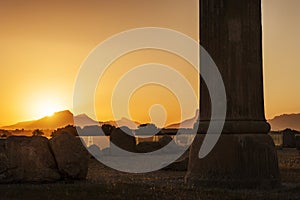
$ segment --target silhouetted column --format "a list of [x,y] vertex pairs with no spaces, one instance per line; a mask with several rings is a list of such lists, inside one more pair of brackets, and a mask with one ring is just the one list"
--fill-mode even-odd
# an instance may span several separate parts
[[[200,6],[201,19],[200,20],[200,37],[201,45],[206,49],[213,59],[218,67],[224,81],[227,95],[227,114],[226,121],[223,133],[265,133],[269,132],[270,126],[266,121],[264,111],[263,88],[262,57],[262,39],[261,16],[261,4],[260,0],[202,0]],[[206,87],[201,79],[200,90],[200,111],[201,126],[200,132],[204,131],[210,119],[210,98]]]
[[201,78],[200,84],[200,125],[199,132],[191,148],[190,157],[189,169],[186,177],[186,181],[193,184],[210,185],[220,185],[238,187],[255,187],[262,184],[273,185],[279,183],[279,177],[276,151],[272,139],[267,134],[271,128],[265,119],[263,93],[262,48],[261,0],[200,0],[200,38],[201,44],[211,56],[218,67],[223,79],[226,91],[227,99],[227,114],[224,129],[220,138],[217,144],[211,153],[203,159],[198,159],[198,153],[204,137],[203,133],[205,133],[210,120],[210,98],[205,84]]

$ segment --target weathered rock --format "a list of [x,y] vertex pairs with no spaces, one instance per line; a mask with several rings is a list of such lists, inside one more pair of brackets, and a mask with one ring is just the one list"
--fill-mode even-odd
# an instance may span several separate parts
[[61,178],[58,172],[56,163],[50,149],[48,139],[44,137],[20,137],[12,136],[7,139],[5,143],[6,149],[5,147],[8,162],[7,169],[5,172],[5,182],[43,182],[56,181]]
[[283,134],[283,147],[290,148],[295,148],[296,144],[296,143],[295,139],[296,141],[295,134],[291,131],[285,131],[281,134]]
[[[183,147],[178,146],[170,136],[166,135],[165,135],[157,142],[141,142],[137,144],[136,148],[137,152],[144,153],[152,152],[157,150],[161,149],[163,153],[168,154],[176,154],[183,151]],[[169,146],[166,148],[167,144]]]
[[191,185],[207,186],[218,187],[218,186],[235,188],[240,187],[252,188],[261,187],[270,187],[278,186],[280,183],[277,154],[273,141],[269,135],[259,134],[234,134],[232,135],[222,134],[213,150],[205,157],[201,159],[198,158],[200,148],[202,145],[205,135],[199,134],[196,137],[191,147],[189,161],[188,171],[186,177],[186,182]]
[[52,132],[51,137],[54,137],[65,132],[71,134],[75,136],[78,136],[77,128],[76,127],[71,125],[67,125],[67,126],[63,128],[59,128],[56,130]]
[[160,143],[158,142],[139,142],[141,143],[137,144],[136,149],[137,152],[142,153],[147,153],[155,151],[160,149],[161,147]]
[[158,141],[161,146],[163,147],[167,145],[173,140],[171,136],[167,135],[164,135],[163,137],[158,140],[160,141]]
[[124,150],[132,152],[136,152],[136,142],[135,137],[134,137],[132,132],[129,128],[125,127],[120,127],[122,128],[117,128],[112,131],[110,138],[110,142],[111,142],[118,147]]
[[111,153],[110,147],[108,147],[101,150],[101,155],[110,155]]
[[63,178],[68,179],[85,179],[87,175],[88,169],[88,153],[87,151],[81,142],[80,139],[68,133],[64,133],[52,138],[50,141],[50,145],[57,163],[58,168],[60,173]]
[[107,136],[111,135],[112,132],[115,128],[116,127],[109,124],[103,124],[101,127],[105,135],[107,135]]

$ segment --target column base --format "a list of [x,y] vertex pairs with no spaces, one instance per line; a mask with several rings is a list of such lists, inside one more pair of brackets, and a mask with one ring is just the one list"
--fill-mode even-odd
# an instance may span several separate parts
[[[245,121],[239,120],[226,120],[223,127],[222,134],[264,134],[269,133],[270,129],[270,127],[269,123],[263,120],[259,121],[249,120],[243,120]],[[198,128],[198,133],[203,133],[204,135],[207,131],[209,124],[215,121],[211,120],[208,120],[206,121],[200,121]]]
[[195,186],[214,187],[237,188],[271,188],[280,186],[280,178],[278,165],[277,154],[273,141],[269,135],[265,134],[222,134],[218,142],[211,152],[204,159],[199,159],[198,154],[205,135],[201,134],[198,134],[193,143],[190,150],[188,170],[185,179],[187,184]]

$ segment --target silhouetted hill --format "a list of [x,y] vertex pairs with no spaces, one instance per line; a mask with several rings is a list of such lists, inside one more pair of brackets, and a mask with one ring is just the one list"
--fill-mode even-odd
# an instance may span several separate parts
[[85,114],[76,115],[73,119],[73,115],[70,111],[66,110],[64,111],[57,112],[52,115],[53,116],[48,117],[44,117],[40,119],[22,122],[17,123],[13,125],[1,127],[4,129],[23,129],[27,130],[38,129],[55,129],[64,127],[68,125],[74,125],[74,120],[75,118],[76,125],[81,127],[88,126],[98,125],[109,124],[115,126],[126,126],[132,129],[136,129],[139,124],[138,122],[132,122],[131,120],[124,118],[121,119],[116,122],[114,121],[98,122],[92,119]]
[[274,131],[283,130],[287,128],[300,131],[300,114],[282,114],[284,115],[277,116],[272,119],[268,120],[271,126],[271,129]]
[[58,128],[63,127],[70,124],[71,126],[74,122],[73,121],[73,115],[70,111],[66,110],[64,111],[62,111],[54,113],[53,115],[49,117],[48,116],[37,120],[28,121],[24,122],[20,122],[16,124],[8,126],[3,127],[3,128],[8,129],[54,129]]
[[104,124],[108,124],[112,125],[116,127],[119,127],[126,126],[131,129],[137,129],[137,127],[141,124],[138,122],[132,121],[126,118],[122,118],[122,119],[116,121],[112,121],[100,122],[100,125]]
[[194,124],[196,123],[198,118],[199,118],[199,110],[197,110],[195,115],[194,117],[183,121],[184,122],[178,123],[177,123],[169,125],[166,127],[164,128],[171,129],[178,129],[181,125],[181,128],[187,128],[185,129],[193,128]]
[[[55,112],[52,116],[48,117],[44,117],[40,119],[36,120],[21,122],[13,125],[1,127],[1,128],[6,129],[25,129],[29,130],[36,129],[55,129],[67,126],[68,125],[74,125],[74,120],[73,115],[70,111],[66,110],[65,111]],[[275,131],[279,130],[283,130],[288,128],[300,131],[300,113],[298,114],[286,114],[274,117],[274,118],[267,121],[271,124],[271,129]],[[79,115],[75,116],[76,124],[80,126],[91,126],[97,124],[101,125],[105,124],[109,124],[117,127],[120,126],[126,126],[132,129],[137,129],[140,123],[132,121],[126,118],[121,119],[116,121],[110,121],[98,122],[92,119],[84,114]],[[182,122],[181,125],[182,128],[193,128],[193,127],[197,120],[199,115],[199,111],[197,109],[195,116]],[[180,123],[175,123],[170,125],[165,128],[169,128],[175,129],[179,128]]]
[[[85,114],[81,114],[79,115],[78,115],[74,117],[76,124],[76,126],[84,127],[85,126],[91,126],[98,125],[100,124],[96,121],[92,119]],[[74,123],[75,122],[72,122],[72,126]]]
[[[287,128],[300,131],[300,114],[282,114],[284,115],[277,116],[272,119],[268,120],[271,126],[271,129],[274,131],[283,130]],[[181,125],[182,128],[193,128],[193,126],[196,122],[198,118],[199,114],[199,111],[197,110],[195,117],[188,119],[182,122]],[[180,125],[180,123],[176,123],[168,126],[166,128],[178,129]]]

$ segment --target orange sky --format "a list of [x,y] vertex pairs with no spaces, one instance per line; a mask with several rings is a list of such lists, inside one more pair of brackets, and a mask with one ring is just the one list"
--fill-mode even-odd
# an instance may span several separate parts
[[[95,46],[112,35],[133,28],[151,26],[169,28],[182,32],[194,39],[198,39],[198,0],[192,0],[94,0],[87,1],[81,0],[57,0],[53,1],[21,0],[12,0],[8,1],[0,1],[0,65],[1,69],[0,80],[1,101],[0,108],[0,125],[6,125],[21,121],[39,118],[54,111],[72,108],[72,98],[75,79],[81,64]],[[265,93],[266,112],[267,118],[283,113],[300,113],[298,76],[300,75],[300,62],[297,55],[300,50],[300,28],[298,24],[300,17],[298,10],[300,4],[299,0],[263,0],[263,6]],[[188,79],[197,92],[197,74],[187,62],[171,54],[154,50],[144,50],[127,55],[119,59],[110,67],[110,71],[101,81],[97,91],[96,100],[97,115],[99,120],[107,120],[112,119],[110,108],[110,93],[112,86],[121,75],[136,65],[151,62],[162,63],[174,67]],[[130,109],[133,119],[144,122],[150,119],[147,112],[150,106],[157,101],[165,106],[167,113],[167,124],[179,120],[180,109],[176,100],[171,92],[162,87],[158,88],[152,85],[139,89],[130,100]],[[194,116],[194,106],[183,113],[184,118]],[[147,94],[152,98],[143,98]],[[162,94],[166,95],[159,100]]]

